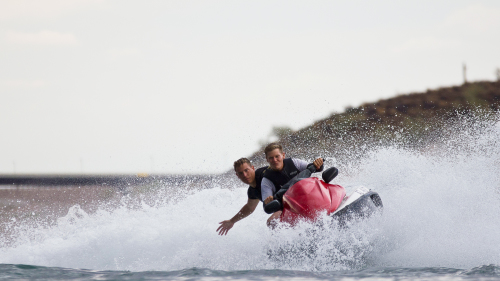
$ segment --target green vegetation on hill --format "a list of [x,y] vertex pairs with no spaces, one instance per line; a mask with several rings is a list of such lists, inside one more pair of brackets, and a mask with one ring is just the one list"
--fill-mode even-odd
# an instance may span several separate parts
[[[451,124],[459,121],[468,116],[494,117],[500,109],[500,81],[495,82],[481,81],[457,86],[441,88],[423,93],[413,93],[371,103],[367,103],[355,108],[348,108],[345,112],[332,115],[300,130],[281,135],[278,141],[283,145],[288,155],[305,159],[309,159],[316,155],[330,155],[334,154],[341,158],[348,155],[351,157],[356,154],[360,154],[370,147],[394,144],[418,149],[437,142],[439,138],[448,133]],[[258,166],[265,164],[262,149],[249,157]]]

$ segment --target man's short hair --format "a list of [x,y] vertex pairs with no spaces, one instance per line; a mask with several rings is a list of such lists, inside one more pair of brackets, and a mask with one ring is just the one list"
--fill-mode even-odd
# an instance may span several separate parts
[[276,149],[279,149],[280,153],[283,153],[283,150],[281,145],[277,143],[271,143],[267,145],[264,150],[266,157],[268,153]]
[[252,165],[249,159],[245,158],[242,158],[238,159],[238,160],[234,162],[233,167],[234,165],[234,169],[236,172],[236,169],[245,163],[246,163],[251,167]]

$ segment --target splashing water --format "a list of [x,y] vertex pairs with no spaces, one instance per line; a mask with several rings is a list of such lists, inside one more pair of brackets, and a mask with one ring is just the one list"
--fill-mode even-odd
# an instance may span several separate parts
[[[310,271],[330,271],[360,269],[371,267],[436,267],[469,268],[491,264],[500,264],[500,169],[500,122],[476,124],[468,129],[461,128],[459,132],[424,150],[413,150],[391,147],[373,149],[361,161],[345,170],[339,166],[340,175],[334,182],[345,186],[348,194],[360,185],[376,190],[384,202],[384,214],[365,221],[357,222],[346,229],[340,228],[325,215],[317,224],[300,223],[295,229],[284,226],[272,231],[265,226],[267,216],[259,206],[251,216],[237,223],[227,236],[218,236],[215,230],[220,221],[231,218],[246,202],[246,188],[227,189],[216,184],[195,190],[185,191],[183,195],[172,198],[172,187],[159,185],[159,191],[144,198],[126,198],[120,206],[115,208],[103,207],[94,212],[86,212],[78,206],[71,207],[66,215],[50,225],[27,225],[12,236],[1,237],[0,264],[26,264],[58,267],[140,271],[155,270],[169,271],[190,268],[207,268],[215,270],[242,270],[287,269]],[[182,187],[176,187],[176,194],[183,193]]]

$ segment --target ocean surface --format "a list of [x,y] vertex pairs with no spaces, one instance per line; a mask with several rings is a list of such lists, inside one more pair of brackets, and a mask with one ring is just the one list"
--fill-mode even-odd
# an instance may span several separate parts
[[[395,146],[374,149],[350,165],[337,167],[341,173],[333,182],[344,186],[348,194],[361,185],[378,192],[384,204],[384,212],[367,220],[351,222],[347,228],[342,228],[325,215],[316,223],[301,223],[293,228],[283,225],[274,230],[268,229],[265,224],[267,217],[259,205],[254,214],[236,224],[225,237],[216,234],[219,221],[231,218],[246,202],[246,188],[234,178],[221,177],[201,186],[156,182],[148,186],[129,187],[118,190],[95,187],[0,187],[2,192],[0,218],[0,280],[312,280],[500,280],[500,122],[476,123],[467,128],[461,127],[452,138],[448,137],[423,150],[407,149]],[[329,155],[324,155],[330,165],[336,165],[335,154],[333,150]],[[54,194],[65,194],[63,201]]]

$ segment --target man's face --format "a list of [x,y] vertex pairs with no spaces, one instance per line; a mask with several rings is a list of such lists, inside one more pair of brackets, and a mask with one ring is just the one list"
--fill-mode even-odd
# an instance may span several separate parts
[[278,148],[271,151],[266,154],[266,159],[267,161],[270,165],[271,169],[279,171],[281,171],[283,168],[284,167],[283,160],[285,156],[285,153],[280,152],[280,151]]
[[247,184],[251,184],[255,179],[255,170],[254,166],[250,166],[248,163],[244,163],[235,169],[237,177],[244,183]]

